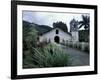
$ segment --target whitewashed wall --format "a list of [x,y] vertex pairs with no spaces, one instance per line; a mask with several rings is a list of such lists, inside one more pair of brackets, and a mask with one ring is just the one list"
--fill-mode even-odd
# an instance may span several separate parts
[[[54,29],[49,32],[48,32],[42,36],[40,36],[40,42],[48,40],[46,41],[49,41],[49,38],[51,42],[54,42],[54,38],[55,36],[59,36],[60,38],[60,44],[63,40],[68,41],[66,40],[70,41],[72,37],[70,37],[72,36],[64,32],[60,29],[58,28],[56,28]],[[59,30],[59,34],[56,34],[56,30]]]

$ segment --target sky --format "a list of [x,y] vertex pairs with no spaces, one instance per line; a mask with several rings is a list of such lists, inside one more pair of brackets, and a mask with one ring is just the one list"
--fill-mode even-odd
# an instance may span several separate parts
[[63,22],[67,25],[68,29],[69,32],[70,30],[70,24],[69,26],[70,21],[74,18],[76,20],[81,21],[82,19],[82,15],[88,15],[88,14],[74,13],[66,13],[52,12],[43,12],[29,11],[23,11],[23,20],[33,23],[35,23],[41,25],[47,25],[51,27],[53,27],[53,23],[56,22],[62,21]]

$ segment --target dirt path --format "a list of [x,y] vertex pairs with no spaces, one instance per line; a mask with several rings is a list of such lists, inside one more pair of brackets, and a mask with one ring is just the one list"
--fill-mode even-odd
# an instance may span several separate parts
[[64,48],[65,52],[69,55],[69,63],[70,61],[69,66],[82,66],[89,65],[89,53],[88,53],[75,49],[63,46],[61,46],[63,50]]

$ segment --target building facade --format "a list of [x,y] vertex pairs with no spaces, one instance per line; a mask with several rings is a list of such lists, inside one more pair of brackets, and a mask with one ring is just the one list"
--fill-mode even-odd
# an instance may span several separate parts
[[41,36],[40,37],[40,42],[47,41],[48,42],[52,42],[61,43],[67,41],[71,41],[72,37],[71,34],[67,33],[62,30],[58,28],[55,28],[50,31],[46,33]]
[[72,42],[76,41],[74,42],[79,41],[78,36],[78,21],[76,21],[73,19],[70,23],[70,32],[66,32],[59,28],[54,28],[51,30],[45,33],[39,37],[39,41],[41,42],[45,41],[47,42],[51,42],[54,43],[52,42],[61,43],[65,43],[67,41],[74,41]]

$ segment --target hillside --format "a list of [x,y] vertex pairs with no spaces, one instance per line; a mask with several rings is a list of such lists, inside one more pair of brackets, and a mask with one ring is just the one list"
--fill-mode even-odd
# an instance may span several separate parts
[[52,28],[46,25],[39,25],[35,23],[31,23],[27,21],[23,21],[23,27],[27,27],[27,29],[31,27],[33,27],[40,33],[38,34],[42,34],[52,29]]

